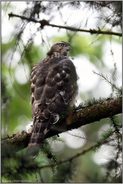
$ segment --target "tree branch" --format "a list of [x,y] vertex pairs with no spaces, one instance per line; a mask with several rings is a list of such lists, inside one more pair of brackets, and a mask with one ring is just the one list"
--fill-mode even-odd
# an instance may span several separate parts
[[77,32],[84,32],[92,34],[98,34],[111,35],[120,36],[121,38],[122,34],[122,33],[107,31],[103,31],[99,29],[98,30],[92,29],[88,30],[84,29],[81,29],[69,26],[65,26],[53,24],[50,24],[49,21],[48,21],[44,19],[39,21],[34,19],[35,18],[28,18],[24,16],[11,13],[8,14],[10,19],[12,17],[22,18],[20,19],[25,20],[29,22],[39,23],[41,28],[42,28],[43,30],[44,26],[48,26],[53,27],[64,29]]
[[39,169],[50,168],[63,164],[67,162],[71,162],[75,159],[81,156],[86,154],[86,153],[94,150],[98,148],[102,145],[110,142],[111,141],[107,139],[112,135],[113,135],[114,131],[110,131],[107,136],[103,139],[101,139],[96,143],[89,147],[74,155],[66,159],[62,160],[59,161],[51,164],[44,165],[40,167],[39,168]]
[[[101,120],[101,119],[111,117],[117,114],[122,113],[122,97],[117,97],[119,98],[113,98],[104,100],[100,100],[95,102],[94,103],[85,107],[80,106],[77,108],[71,111],[65,118],[60,120],[56,125],[53,125],[52,129],[47,133],[46,138],[48,138],[63,132],[85,125]],[[31,134],[24,131],[19,134],[18,133],[2,140],[2,145],[3,149],[6,145],[9,145],[14,146],[14,151],[17,151],[26,147],[27,147],[30,137]]]

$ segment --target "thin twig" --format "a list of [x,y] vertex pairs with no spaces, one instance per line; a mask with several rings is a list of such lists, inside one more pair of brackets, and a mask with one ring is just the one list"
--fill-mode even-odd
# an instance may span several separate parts
[[99,141],[93,145],[86,149],[82,151],[71,157],[64,160],[62,160],[58,162],[51,164],[45,165],[40,167],[40,169],[48,168],[51,167],[51,168],[62,164],[68,162],[70,162],[79,157],[85,154],[90,151],[94,150],[104,144],[108,143],[109,142],[108,138],[115,132],[113,131],[111,131],[107,136],[105,139]]
[[96,73],[98,72],[93,71],[94,74],[96,74],[102,78],[107,82],[116,90],[120,93],[121,93],[120,89],[112,82],[106,77],[102,74],[100,73]]
[[122,34],[123,33],[108,31],[103,31],[99,29],[98,30],[92,29],[87,30],[85,29],[80,29],[73,27],[69,26],[65,26],[53,24],[50,24],[49,21],[44,19],[39,21],[33,18],[29,18],[24,16],[11,13],[7,14],[9,15],[9,18],[14,17],[21,18],[23,20],[27,20],[29,22],[39,23],[41,28],[43,29],[45,25],[46,26],[47,26],[59,28],[69,30],[71,31],[84,32],[92,34],[96,34],[111,35],[120,36],[121,38]]

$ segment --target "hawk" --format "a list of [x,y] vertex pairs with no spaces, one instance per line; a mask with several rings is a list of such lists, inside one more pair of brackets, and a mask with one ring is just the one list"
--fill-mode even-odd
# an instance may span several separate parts
[[57,122],[62,115],[68,111],[72,104],[74,100],[77,93],[77,76],[75,67],[71,60],[69,59],[68,55],[70,48],[70,44],[65,42],[58,42],[60,43],[55,43],[47,54],[47,57],[42,61],[40,63],[36,65],[32,68],[31,77],[31,83],[32,103],[33,123],[32,132],[29,144],[28,146],[40,145],[42,144],[45,137],[45,136],[50,129],[53,124]]

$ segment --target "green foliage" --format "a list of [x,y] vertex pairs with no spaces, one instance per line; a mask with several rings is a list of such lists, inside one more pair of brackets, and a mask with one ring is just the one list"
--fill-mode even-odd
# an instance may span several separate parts
[[39,63],[39,62],[41,59],[43,54],[41,49],[37,46],[36,47],[33,43],[29,43],[26,48],[25,48],[23,57],[24,61],[28,63],[28,65],[32,66],[37,63]]
[[[16,45],[17,41],[16,38],[8,42],[2,44],[2,70],[2,77],[6,87],[2,93],[2,97],[4,98],[8,98],[8,103],[5,110],[5,108],[4,107],[3,112],[2,120],[3,128],[5,123],[7,126],[7,133],[10,134],[17,131],[16,129],[19,125],[21,130],[24,130],[27,122],[29,122],[31,118],[31,113],[30,94],[31,96],[29,82],[28,80],[26,84],[21,84],[16,81],[14,75],[15,75],[16,67],[11,67],[11,64],[7,64],[6,60],[5,59],[8,53],[9,52],[13,52],[13,57],[14,55],[14,48],[16,53],[16,49],[20,52],[17,47]],[[23,64],[27,63],[31,71],[31,67],[35,64],[41,59],[42,55],[40,48],[32,44],[29,44],[25,50],[19,62]],[[12,59],[11,57],[11,62],[15,62]],[[6,110],[9,109],[9,111]]]
[[52,180],[53,183],[66,183],[71,181],[71,178],[74,172],[75,168],[75,164],[72,163],[74,162],[67,162],[63,164],[62,164],[57,167],[56,174],[55,172]]
[[[50,160],[47,157],[45,153],[46,152],[40,151],[38,155],[34,157],[29,154],[27,149],[24,149],[18,152],[15,152],[16,148],[15,148],[10,144],[9,146],[8,144],[2,146],[2,181],[13,182],[21,182],[28,181],[34,182],[39,180],[41,181],[42,179],[47,182],[50,181],[53,174],[52,168],[41,169],[42,167],[42,166],[50,164]],[[40,178],[40,174],[44,175],[43,176],[43,178]],[[47,172],[48,174],[48,175],[46,174]],[[38,179],[37,177],[38,175]]]
[[95,44],[92,44],[94,37],[90,36],[92,37],[88,36],[80,36],[79,34],[75,36],[72,41],[72,55],[75,56],[81,54],[87,56],[92,62],[96,62],[96,58],[98,59],[102,57],[102,50],[103,42],[97,41],[96,40]]
[[14,157],[10,157],[3,160],[2,163],[2,174],[4,177],[5,178],[10,182],[11,180],[11,182],[15,182],[26,181],[28,177],[28,174],[32,175],[36,173],[38,170],[38,166],[34,159],[32,159],[28,157],[24,154],[24,155],[22,154],[18,155],[20,154],[15,154]]
[[11,48],[12,49],[15,45],[17,40],[15,39],[13,39],[11,40],[10,41],[6,43],[2,43],[1,49],[2,51],[2,55],[3,57],[5,53],[6,54],[8,50],[9,52]]
[[96,164],[95,163],[92,158],[93,152],[91,152],[91,151],[87,153],[81,157],[78,161],[78,162],[80,165],[80,167],[78,168],[76,168],[76,173],[74,179],[75,182],[79,182],[83,181],[83,183],[103,183],[104,174],[101,168]]

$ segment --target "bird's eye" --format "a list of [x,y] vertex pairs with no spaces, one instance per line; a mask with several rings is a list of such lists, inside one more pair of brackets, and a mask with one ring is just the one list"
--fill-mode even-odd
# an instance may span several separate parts
[[60,46],[64,46],[64,43],[61,43]]

